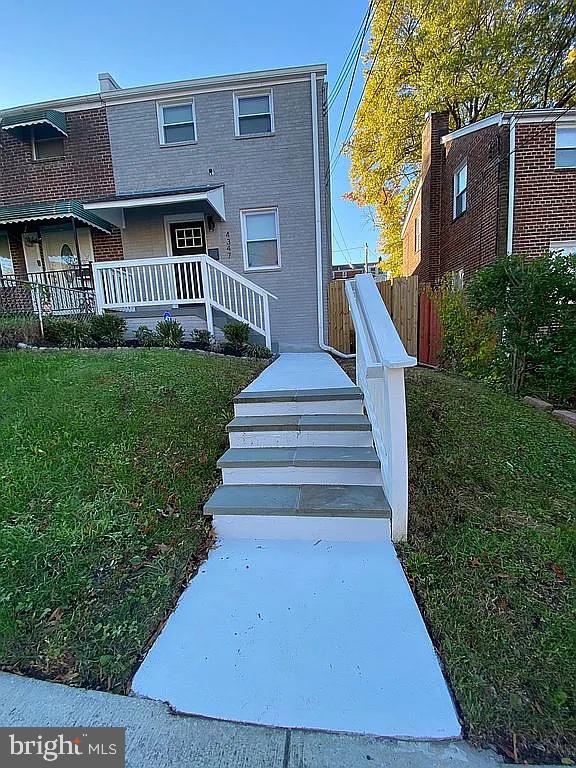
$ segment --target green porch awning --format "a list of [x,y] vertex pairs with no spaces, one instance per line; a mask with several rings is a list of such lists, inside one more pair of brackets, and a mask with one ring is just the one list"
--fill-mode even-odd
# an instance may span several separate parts
[[90,210],[86,210],[80,201],[70,200],[66,201],[31,203],[0,207],[0,225],[58,219],[73,219],[110,234],[114,227]]
[[8,130],[41,124],[45,124],[50,126],[63,135],[68,136],[67,130],[66,117],[65,113],[51,109],[27,111],[18,112],[7,115],[2,118],[1,126],[3,130]]

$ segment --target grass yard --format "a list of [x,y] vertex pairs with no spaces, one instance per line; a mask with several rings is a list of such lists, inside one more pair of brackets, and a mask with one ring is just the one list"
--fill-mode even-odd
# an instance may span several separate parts
[[469,738],[477,744],[496,744],[511,760],[540,762],[573,758],[576,752],[575,686],[576,682],[576,540],[574,520],[576,501],[576,433],[553,419],[483,385],[424,369],[415,369],[407,372],[411,501],[410,542],[399,551],[454,690]]
[[204,557],[210,542],[210,528],[199,512],[219,476],[215,465],[226,444],[224,427],[232,414],[232,398],[264,367],[257,361],[202,356],[184,352],[155,350],[96,352],[0,352],[0,665],[3,669],[79,685],[123,692],[154,630],[174,605],[174,600]]

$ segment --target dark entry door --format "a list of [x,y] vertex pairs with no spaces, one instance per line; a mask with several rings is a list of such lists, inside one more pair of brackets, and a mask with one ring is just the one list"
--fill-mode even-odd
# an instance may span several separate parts
[[175,222],[170,224],[170,235],[172,248],[172,252],[174,256],[199,254],[206,253],[206,246],[204,222],[200,220],[187,222]]

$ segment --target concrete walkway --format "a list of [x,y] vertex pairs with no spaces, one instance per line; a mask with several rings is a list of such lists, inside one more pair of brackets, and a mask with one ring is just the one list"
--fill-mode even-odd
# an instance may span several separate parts
[[127,768],[362,768],[367,765],[373,768],[496,768],[503,765],[501,759],[492,752],[474,749],[462,741],[429,742],[389,740],[363,736],[270,728],[172,714],[164,703],[86,690],[0,673],[0,726],[11,727],[121,726],[126,728]]

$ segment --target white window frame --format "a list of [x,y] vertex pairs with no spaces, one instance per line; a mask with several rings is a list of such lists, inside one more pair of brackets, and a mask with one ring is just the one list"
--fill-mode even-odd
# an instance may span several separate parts
[[549,248],[550,252],[566,251],[569,253],[576,253],[576,240],[567,240],[563,241],[551,241]]
[[[240,212],[240,220],[241,228],[244,271],[249,272],[272,271],[281,269],[281,254],[280,239],[279,216],[278,207],[267,207],[263,208],[258,208],[242,209]],[[275,226],[277,249],[277,264],[270,266],[249,266],[248,257],[246,216],[252,214],[262,214],[264,213],[274,213],[275,217]]]
[[570,170],[576,168],[576,160],[573,166],[572,164],[568,166],[564,165],[557,165],[557,153],[559,149],[563,149],[576,150],[576,144],[572,147],[558,147],[558,131],[563,128],[566,129],[566,128],[571,129],[576,131],[576,123],[566,122],[561,122],[556,125],[555,134],[555,155],[554,159],[555,165],[555,169],[564,170]]
[[204,213],[197,213],[181,214],[172,214],[163,216],[166,245],[166,252],[168,256],[174,256],[170,231],[170,225],[173,223],[179,223],[199,221],[203,222],[206,242],[205,241],[206,253],[208,249],[208,232]]
[[419,214],[415,217],[414,226],[414,249],[415,253],[419,253],[421,250],[421,214]]
[[[195,99],[192,97],[181,98],[181,99],[161,101],[156,102],[158,129],[160,145],[164,147],[170,147],[197,144],[198,140],[198,125],[196,117],[195,104]],[[175,142],[166,142],[164,129],[165,127],[163,111],[165,107],[182,106],[188,105],[192,107],[192,123],[194,127],[194,139]],[[185,123],[175,123],[167,125],[190,125],[190,121]]]
[[[233,95],[234,117],[235,135],[236,138],[244,139],[255,138],[274,135],[275,131],[274,109],[273,98],[273,93],[272,89],[234,92]],[[249,134],[240,134],[240,127],[239,101],[243,98],[257,97],[268,96],[269,100],[270,128],[269,132]],[[248,115],[244,115],[241,117],[248,117]]]
[[[466,161],[461,162],[454,172],[453,175],[453,220],[463,215],[468,210],[468,176],[467,159]],[[466,183],[463,189],[457,193],[457,188],[458,178],[460,174],[466,168]],[[465,196],[465,204],[463,208],[460,212],[457,212],[457,197],[463,193]]]
[[11,274],[5,274],[2,269],[0,264],[0,276],[7,277],[13,277],[15,274],[14,259],[11,248],[9,236],[7,230],[0,229],[0,234],[6,235],[6,239],[8,247],[8,256],[11,262],[12,266],[12,270]]
[[47,161],[55,161],[65,159],[65,155],[64,136],[59,133],[49,139],[46,139],[46,141],[53,140],[61,140],[63,149],[62,155],[53,157],[44,158],[38,156],[37,149],[37,141],[35,131],[35,127],[31,125],[31,137],[32,153],[34,161],[42,162]]

